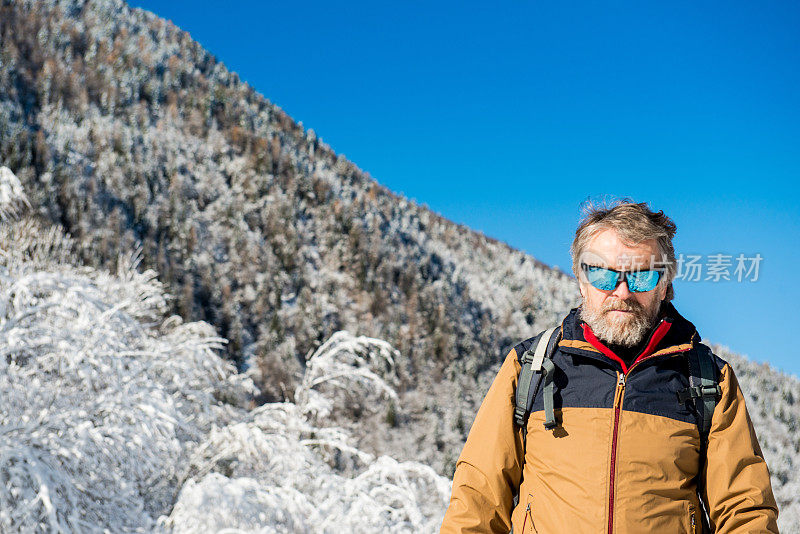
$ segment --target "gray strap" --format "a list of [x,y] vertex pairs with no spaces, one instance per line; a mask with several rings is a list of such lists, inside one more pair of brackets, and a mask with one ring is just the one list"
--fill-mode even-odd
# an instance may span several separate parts
[[532,363],[532,369],[537,372],[541,370],[544,359],[546,354],[550,339],[555,331],[557,327],[553,327],[545,331],[541,336],[537,344]]
[[712,360],[711,354],[704,351],[699,358],[700,382],[701,390],[704,394],[702,395],[703,409],[703,416],[700,429],[701,434],[708,435],[710,428],[713,415],[717,401],[717,396],[721,392],[716,380],[716,374]]
[[534,372],[532,368],[532,363],[534,355],[529,348],[523,355],[521,363],[522,366],[518,381],[516,392],[516,399],[514,416],[514,420],[517,425],[523,427],[527,405],[528,394],[531,386]]
[[544,385],[543,392],[543,396],[545,415],[544,427],[549,430],[555,428],[556,424],[554,412],[554,381],[553,381],[555,366],[551,359],[548,358],[542,362]]
[[[552,377],[552,372],[547,373],[548,363],[552,366],[547,357],[547,350],[558,327],[554,327],[547,330],[538,336],[534,346],[525,351],[521,359],[521,369],[518,379],[515,400],[514,421],[519,427],[524,427],[530,404],[534,392],[532,389],[534,374],[541,373],[544,378],[549,373]],[[552,392],[549,399],[552,405]]]
[[721,395],[721,391],[717,378],[717,374],[712,354],[708,348],[701,344],[696,347],[688,353],[689,373],[689,387],[678,392],[679,402],[684,403],[693,399],[698,418],[698,428],[701,438],[701,443],[705,444],[710,428],[713,415],[717,402]]

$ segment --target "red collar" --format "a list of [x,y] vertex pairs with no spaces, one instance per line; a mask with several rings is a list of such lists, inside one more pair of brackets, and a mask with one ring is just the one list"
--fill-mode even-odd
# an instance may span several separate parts
[[[652,334],[648,343],[644,350],[637,357],[631,365],[631,367],[640,361],[646,358],[653,353],[657,345],[664,337],[671,327],[672,322],[662,319],[658,326]],[[619,363],[622,367],[624,373],[628,373],[628,368],[624,361],[596,337],[589,325],[584,322],[581,325],[583,330],[584,338],[592,345],[602,353],[611,359]]]

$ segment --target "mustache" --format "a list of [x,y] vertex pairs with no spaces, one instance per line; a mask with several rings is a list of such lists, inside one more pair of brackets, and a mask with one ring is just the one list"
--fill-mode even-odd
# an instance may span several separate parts
[[619,310],[633,312],[637,313],[643,311],[643,306],[635,301],[630,301],[616,300],[618,301],[604,302],[601,307],[601,312],[604,313],[614,310]]

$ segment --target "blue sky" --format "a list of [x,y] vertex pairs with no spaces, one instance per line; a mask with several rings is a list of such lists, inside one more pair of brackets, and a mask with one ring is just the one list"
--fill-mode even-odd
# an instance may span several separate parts
[[665,211],[677,223],[676,251],[702,257],[703,264],[711,254],[762,256],[757,281],[677,282],[675,305],[706,338],[800,376],[800,354],[790,304],[800,299],[800,284],[792,274],[800,263],[800,184],[800,5],[796,2],[546,2],[536,1],[480,2],[220,2],[145,0],[130,3],[172,20],[257,90],[389,188],[430,207],[434,211],[527,252],[546,263],[568,269],[568,251],[583,200],[625,195]]

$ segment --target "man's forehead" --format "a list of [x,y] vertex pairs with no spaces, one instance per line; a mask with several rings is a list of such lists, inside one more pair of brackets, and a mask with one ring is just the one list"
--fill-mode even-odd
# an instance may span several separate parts
[[583,254],[582,262],[614,268],[637,267],[648,267],[658,263],[661,258],[658,257],[658,245],[654,239],[638,243],[624,242],[614,230],[608,229],[599,233],[592,238]]
[[595,250],[590,248],[582,256],[582,263],[620,269],[628,267],[647,267],[654,266],[660,263],[660,259],[655,252],[650,250],[632,253],[624,251],[618,252],[616,251],[612,252],[599,250]]

